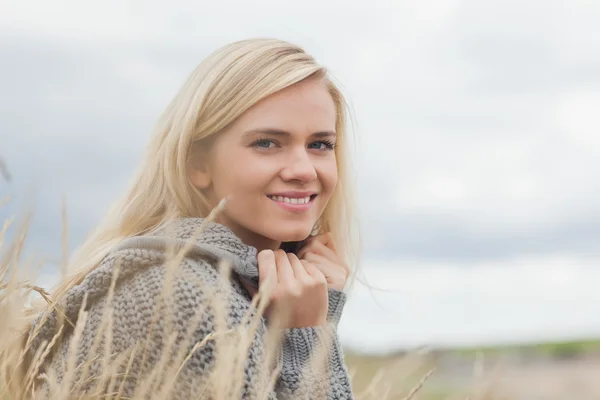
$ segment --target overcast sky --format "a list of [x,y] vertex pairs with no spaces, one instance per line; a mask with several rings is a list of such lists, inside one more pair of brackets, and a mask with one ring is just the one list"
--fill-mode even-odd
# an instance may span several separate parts
[[595,0],[335,1],[219,1],[208,5],[195,1],[105,1],[101,2],[4,0],[0,12],[0,150],[13,179],[8,183],[0,179],[0,196],[13,195],[12,203],[0,209],[2,219],[32,205],[36,213],[30,245],[51,257],[60,257],[60,207],[63,194],[67,199],[73,248],[126,186],[142,154],[155,121],[193,68],[209,53],[231,41],[260,36],[276,37],[298,43],[324,64],[340,82],[355,111],[357,144],[356,160],[366,248],[365,260],[416,260],[424,265],[439,263],[457,265],[494,262],[522,257],[597,257],[600,252],[600,111],[600,2]]

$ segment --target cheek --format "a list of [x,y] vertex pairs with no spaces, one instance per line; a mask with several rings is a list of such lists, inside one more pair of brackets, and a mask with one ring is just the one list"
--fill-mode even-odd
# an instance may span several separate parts
[[226,160],[235,160],[235,162],[229,162],[225,161],[220,163],[215,181],[215,186],[216,190],[221,196],[226,195],[225,191],[238,197],[242,196],[247,199],[248,195],[253,195],[264,191],[266,186],[273,178],[274,174],[274,167],[268,163],[262,162],[241,152],[235,156]]
[[330,196],[334,191],[338,182],[338,175],[337,164],[335,160],[328,162],[321,167],[320,174],[322,183],[324,191],[326,191]]

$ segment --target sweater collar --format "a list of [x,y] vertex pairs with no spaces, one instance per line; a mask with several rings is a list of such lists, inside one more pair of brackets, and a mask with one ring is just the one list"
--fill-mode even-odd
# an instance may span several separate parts
[[[254,285],[258,286],[258,272],[257,249],[244,243],[226,226],[211,221],[207,221],[203,218],[181,218],[170,223],[153,234],[128,238],[119,244],[116,250],[127,248],[150,248],[161,250],[171,247],[179,249],[189,246],[188,255],[206,256],[219,260],[223,259],[230,262],[232,270],[245,280]],[[191,247],[189,241],[196,237]]]

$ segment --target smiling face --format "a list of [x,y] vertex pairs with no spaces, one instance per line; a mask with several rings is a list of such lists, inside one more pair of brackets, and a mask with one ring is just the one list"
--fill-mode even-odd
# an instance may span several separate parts
[[226,196],[232,197],[217,221],[227,226],[247,244],[257,247],[259,251],[266,248],[277,249],[282,242],[299,241],[307,238],[335,190],[338,179],[336,159],[334,148],[336,141],[336,107],[325,83],[316,79],[308,79],[280,91],[260,101],[244,113],[224,131],[217,135],[208,150],[196,149],[198,156],[189,174],[191,183],[204,192],[213,206]]

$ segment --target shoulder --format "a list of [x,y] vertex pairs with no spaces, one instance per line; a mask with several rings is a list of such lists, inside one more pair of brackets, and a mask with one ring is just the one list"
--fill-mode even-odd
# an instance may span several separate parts
[[126,325],[127,331],[136,326],[135,336],[142,337],[149,327],[163,326],[180,333],[187,331],[189,326],[195,326],[200,337],[216,330],[219,320],[229,328],[238,325],[248,312],[253,313],[250,299],[245,296],[239,285],[220,272],[217,265],[206,259],[194,257],[185,257],[180,260],[163,261],[138,270],[122,282],[114,292],[113,308],[120,321]]
[[217,262],[209,257],[193,256],[182,256],[175,254],[167,254],[159,250],[143,248],[122,248],[109,253],[97,271],[92,272],[103,276],[109,273],[118,275],[117,280],[120,284],[127,282],[136,282],[151,290],[170,282],[179,285],[188,281],[189,282],[213,284],[220,278]]
[[168,254],[160,250],[145,248],[121,248],[110,253],[100,267],[92,273],[101,276],[106,285],[108,275],[117,275],[117,286],[131,293],[143,292],[142,299],[147,299],[150,293],[152,298],[161,293],[168,293],[174,295],[178,300],[182,295],[186,300],[190,297],[197,298],[206,293],[212,295],[219,291],[228,292],[233,295],[244,297],[243,293],[236,281],[231,279],[227,266],[220,263],[220,261],[208,255],[192,254],[194,255]]
[[[189,317],[189,310],[200,309],[213,313],[219,308],[231,318],[230,322],[234,323],[251,307],[251,299],[236,279],[232,279],[227,267],[216,256],[206,253],[193,252],[189,253],[173,251],[166,248],[163,241],[146,240],[134,242],[140,246],[118,246],[108,255],[100,266],[87,277],[88,283],[96,294],[100,286],[104,287],[102,295],[107,296],[111,282],[115,282],[113,304],[119,308],[134,308],[138,310],[151,310],[162,309],[166,313]],[[169,309],[163,309],[168,305]]]
[[[206,308],[212,301],[215,291],[223,287],[223,292],[229,292],[227,280],[222,277],[215,262],[207,258],[197,257],[185,257],[173,260],[162,252],[152,249],[124,248],[110,251],[95,269],[89,272],[82,281],[71,288],[60,300],[54,308],[40,312],[30,326],[29,333],[34,335],[31,348],[34,353],[45,341],[50,343],[64,322],[61,316],[66,317],[67,327],[69,331],[81,322],[85,324],[84,341],[94,336],[94,330],[102,325],[107,309],[111,309],[115,330],[115,339],[124,343],[144,336],[149,327],[159,325],[167,320],[175,324],[178,331],[183,331],[192,319],[199,319],[206,322],[198,324],[202,327],[201,332],[210,331],[215,307],[207,313]],[[237,308],[245,308],[243,296],[234,290],[234,302]],[[87,317],[80,322],[81,311],[85,311]]]

